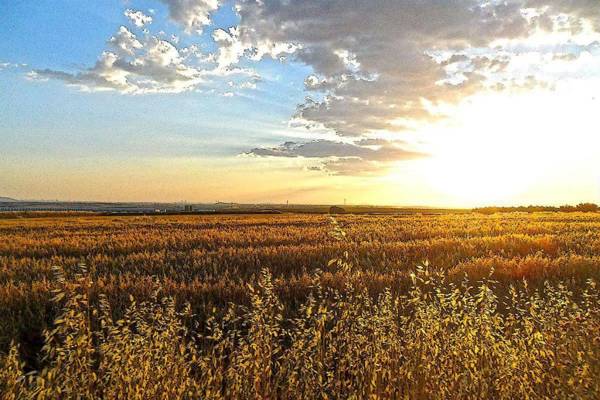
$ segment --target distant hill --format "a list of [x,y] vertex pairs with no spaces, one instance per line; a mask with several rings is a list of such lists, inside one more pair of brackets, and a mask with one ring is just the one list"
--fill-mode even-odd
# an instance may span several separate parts
[[17,202],[18,200],[11,198],[5,197],[1,197],[0,195],[0,202]]

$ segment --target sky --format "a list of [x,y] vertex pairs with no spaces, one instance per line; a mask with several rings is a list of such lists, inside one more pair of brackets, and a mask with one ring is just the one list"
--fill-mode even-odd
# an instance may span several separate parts
[[600,202],[600,5],[596,0],[110,0],[104,1],[41,0],[0,3],[0,195],[21,199],[110,201],[139,201],[336,203],[460,207],[498,205]]

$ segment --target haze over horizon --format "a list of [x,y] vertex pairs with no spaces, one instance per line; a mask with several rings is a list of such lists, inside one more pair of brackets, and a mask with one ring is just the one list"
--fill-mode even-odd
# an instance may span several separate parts
[[339,204],[346,198],[353,204],[465,207],[497,205],[600,203],[600,138],[596,116],[600,107],[600,5],[588,0],[405,0],[401,1],[287,0],[118,0],[91,2],[41,0],[34,3],[2,3],[0,12],[0,196],[21,199],[59,199],[65,201],[116,201],[280,203]]

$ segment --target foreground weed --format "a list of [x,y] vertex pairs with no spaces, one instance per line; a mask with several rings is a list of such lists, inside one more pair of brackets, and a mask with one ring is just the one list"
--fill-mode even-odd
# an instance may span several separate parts
[[132,298],[123,318],[115,321],[106,298],[101,298],[98,308],[89,305],[89,279],[82,269],[68,291],[59,287],[64,280],[58,270],[55,301],[64,307],[52,330],[47,331],[42,370],[24,374],[16,345],[0,362],[0,388],[4,399],[275,399],[383,398],[388,399],[524,399],[599,399],[600,392],[600,300],[595,282],[589,281],[577,295],[565,284],[548,284],[534,291],[524,283],[511,286],[508,294],[498,294],[495,282],[487,277],[474,286],[469,279],[457,284],[448,280],[446,273],[424,265],[412,273],[412,285],[407,295],[395,296],[388,289],[375,298],[358,285],[348,285],[340,291],[321,286],[322,273],[313,276],[311,295],[297,310],[287,310],[276,294],[272,274],[263,269],[256,284],[249,287],[251,302],[248,307],[230,305],[226,313],[212,316],[205,321],[206,327],[188,330],[191,313],[188,306],[179,312],[174,300],[155,291],[152,299],[138,304]]

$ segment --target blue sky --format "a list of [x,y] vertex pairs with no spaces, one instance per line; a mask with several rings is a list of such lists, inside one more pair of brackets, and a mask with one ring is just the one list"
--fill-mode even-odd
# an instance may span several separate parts
[[[106,47],[106,43],[120,25],[128,25],[128,20],[123,14],[125,9],[155,10],[155,21],[152,25],[152,31],[164,31],[181,37],[180,45],[197,44],[210,51],[215,48],[208,29],[201,37],[184,33],[177,24],[167,19],[165,6],[157,2],[91,2],[82,8],[77,1],[41,1],[31,4],[3,5],[0,22],[0,61],[28,65],[1,71],[0,76],[0,100],[5,106],[0,109],[0,134],[5,144],[4,152],[23,157],[37,156],[58,157],[105,155],[127,157],[132,155],[163,156],[194,156],[213,157],[237,155],[254,146],[277,143],[284,139],[288,119],[304,96],[303,82],[309,68],[266,60],[253,66],[262,77],[256,89],[231,97],[192,92],[173,94],[127,95],[110,92],[85,93],[56,81],[34,82],[26,79],[24,71],[46,68],[68,71],[77,70],[92,65]],[[224,6],[213,18],[213,29],[234,26],[237,19],[231,8]],[[267,107],[270,113],[262,112]]]
[[600,11],[586,3],[555,0],[512,0],[508,2],[461,0],[449,5],[430,0],[376,3],[333,1],[240,0],[45,1],[0,3],[0,197],[100,200],[279,201],[333,203],[347,197],[363,203],[459,206],[498,204],[597,201],[600,189],[598,142],[593,115],[600,78]]

